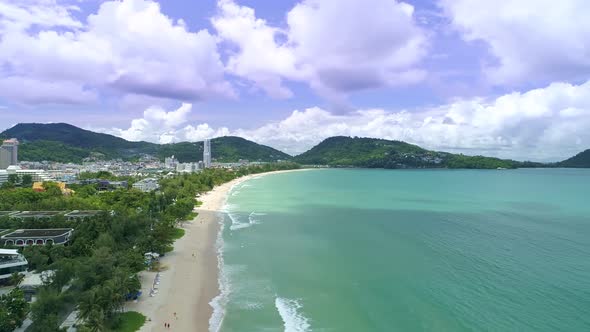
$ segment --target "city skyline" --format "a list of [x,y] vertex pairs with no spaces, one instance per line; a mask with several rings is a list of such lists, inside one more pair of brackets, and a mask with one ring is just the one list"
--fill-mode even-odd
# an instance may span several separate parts
[[259,0],[156,1],[134,0],[98,2],[21,0],[0,2],[0,131],[20,122],[67,122],[88,129],[113,134],[132,141],[143,140],[160,143],[195,141],[226,135],[240,136],[297,155],[327,137],[338,135],[360,136],[402,140],[435,150],[545,161],[559,160],[590,147],[590,90],[589,73],[590,27],[584,18],[590,13],[590,4],[581,0],[553,1],[503,1],[481,4],[475,9],[468,0],[410,1],[372,0],[368,2],[324,0],[268,2]]

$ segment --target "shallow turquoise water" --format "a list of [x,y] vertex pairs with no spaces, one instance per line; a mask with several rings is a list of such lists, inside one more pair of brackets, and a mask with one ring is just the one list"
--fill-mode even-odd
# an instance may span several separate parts
[[236,186],[229,197],[223,233],[222,296],[216,299],[217,312],[213,321],[215,326],[226,311],[220,331],[590,331],[590,170],[533,169],[499,171],[465,170],[322,170],[264,176]]

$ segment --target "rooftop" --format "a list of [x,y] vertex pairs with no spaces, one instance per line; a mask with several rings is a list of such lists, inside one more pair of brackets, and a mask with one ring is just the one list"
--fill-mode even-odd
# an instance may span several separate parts
[[0,217],[5,216],[7,216],[18,213],[20,211],[0,211]]
[[74,218],[82,218],[95,216],[99,214],[104,211],[98,210],[75,210],[73,211],[65,214],[65,217]]
[[158,182],[158,180],[154,178],[146,178],[136,182],[136,184],[141,183],[149,183]]
[[46,218],[53,217],[59,215],[63,213],[63,211],[23,211],[18,213],[11,215],[11,217],[20,218]]
[[17,144],[19,143],[17,139],[15,138],[10,138],[12,139],[7,139],[3,141],[3,144],[12,145]]
[[0,255],[19,255],[18,250],[16,249],[1,249],[0,247]]
[[5,239],[18,238],[25,238],[42,237],[56,237],[64,235],[74,229],[68,228],[64,228],[62,229],[20,229],[5,235],[1,237]]

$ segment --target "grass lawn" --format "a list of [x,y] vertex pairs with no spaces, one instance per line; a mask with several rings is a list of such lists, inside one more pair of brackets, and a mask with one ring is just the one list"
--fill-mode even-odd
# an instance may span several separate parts
[[120,314],[121,322],[117,328],[112,331],[115,332],[132,332],[137,331],[145,324],[146,317],[140,313],[133,311],[129,311]]
[[184,236],[185,232],[185,230],[180,228],[175,228],[173,232],[173,238],[175,239],[179,239]]

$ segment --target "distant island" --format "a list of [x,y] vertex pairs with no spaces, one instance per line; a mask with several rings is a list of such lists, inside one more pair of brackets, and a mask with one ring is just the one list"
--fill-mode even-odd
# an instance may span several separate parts
[[[391,169],[420,168],[483,169],[505,169],[539,167],[590,167],[590,150],[586,150],[573,157],[563,161],[554,163],[544,163],[504,159],[482,156],[472,156],[429,150],[406,142],[382,139],[338,136],[327,138],[309,150],[297,156],[291,156],[274,148],[256,143],[240,137],[227,136],[212,139],[213,158],[219,162],[234,162],[241,160],[264,162],[292,161],[305,165],[313,165],[335,167],[382,168]],[[1,133],[0,138],[17,138],[21,143],[19,149],[20,159],[30,161],[46,161],[79,163],[85,158],[134,160],[145,154],[153,155],[161,159],[173,155],[181,162],[196,162],[203,152],[203,142],[184,142],[168,144],[158,144],[146,142],[133,142],[111,135],[89,131],[65,123],[47,124],[23,123],[15,126]]]

